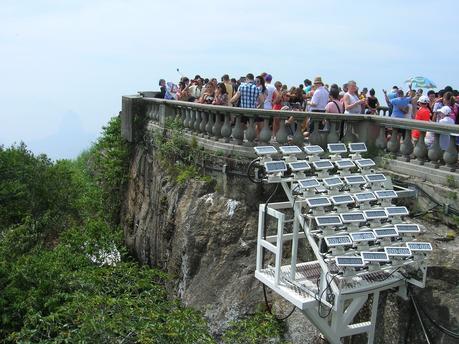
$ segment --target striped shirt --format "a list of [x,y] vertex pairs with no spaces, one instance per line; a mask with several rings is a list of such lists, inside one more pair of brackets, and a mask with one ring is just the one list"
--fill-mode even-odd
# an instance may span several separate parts
[[248,83],[241,84],[239,87],[238,92],[240,92],[240,107],[243,108],[256,108],[258,98],[261,92],[259,88],[252,82],[248,82]]

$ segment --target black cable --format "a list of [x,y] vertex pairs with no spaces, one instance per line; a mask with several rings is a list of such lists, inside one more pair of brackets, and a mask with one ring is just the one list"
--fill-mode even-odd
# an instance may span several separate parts
[[[443,333],[446,335],[456,339],[459,339],[459,333],[457,333],[449,329],[448,329],[434,320],[432,318],[424,308],[419,304],[417,304],[417,300],[416,303],[418,306],[420,310],[433,325]],[[413,294],[409,295],[411,296],[413,300],[416,300],[414,296]]]
[[250,173],[252,168],[254,168],[255,164],[259,162],[260,160],[260,158],[255,158],[257,159],[252,160],[249,165],[247,169],[247,176],[250,181],[257,184],[263,183],[261,179],[258,180],[253,178],[252,177]]
[[417,316],[421,326],[423,332],[425,337],[428,344],[431,344],[429,334],[426,327],[420,314],[416,303],[414,299],[412,294],[410,292],[410,297],[412,302]]

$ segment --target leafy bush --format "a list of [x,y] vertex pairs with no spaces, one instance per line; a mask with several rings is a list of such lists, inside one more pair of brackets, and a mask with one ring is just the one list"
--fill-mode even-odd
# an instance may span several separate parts
[[[104,129],[102,136],[91,149],[82,153],[75,161],[60,161],[53,163],[45,155],[35,156],[23,144],[6,149],[0,148],[0,342],[13,343],[60,343],[64,342],[109,343],[212,343],[213,339],[208,333],[207,326],[201,315],[195,311],[183,307],[176,301],[168,299],[164,285],[168,277],[158,270],[140,266],[130,258],[123,244],[123,235],[118,225],[121,195],[127,175],[129,148],[120,137],[120,121],[115,117]],[[112,266],[103,265],[106,253],[113,254]]]
[[264,312],[259,312],[244,319],[237,321],[230,322],[230,328],[226,330],[223,336],[223,342],[229,344],[259,344],[274,340],[279,342],[283,332],[282,323],[275,318],[272,314]]

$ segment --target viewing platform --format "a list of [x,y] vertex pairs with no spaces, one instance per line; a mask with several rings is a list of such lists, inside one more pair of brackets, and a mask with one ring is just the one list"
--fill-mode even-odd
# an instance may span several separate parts
[[[150,128],[165,128],[167,121],[175,119],[182,123],[185,131],[185,137],[195,137],[200,145],[207,150],[223,153],[227,157],[236,156],[250,159],[255,157],[253,146],[270,144],[277,146],[292,144],[303,146],[306,142],[324,147],[329,143],[339,142],[340,126],[344,124],[344,134],[341,141],[346,143],[353,142],[366,142],[372,156],[380,156],[386,169],[393,170],[409,176],[413,176],[437,185],[459,184],[457,138],[459,134],[459,126],[442,124],[416,120],[402,119],[388,117],[388,109],[384,107],[378,108],[378,115],[335,114],[295,111],[283,111],[239,108],[151,98],[138,95],[122,97],[122,134],[125,139],[132,142],[138,140],[143,133],[138,124],[148,120]],[[314,128],[305,142],[300,126],[305,118],[309,119]],[[297,124],[297,130],[289,138],[285,122],[292,115]],[[274,139],[269,125],[274,118],[281,118],[280,127]],[[446,151],[440,148],[440,135],[447,135],[450,139]],[[263,127],[257,140],[256,138],[255,118],[263,120]],[[425,143],[426,132],[432,132],[435,139],[429,148]],[[413,130],[420,130],[420,139],[414,143],[410,136]],[[319,129],[319,122],[328,121],[327,129]],[[405,137],[410,138],[405,140],[399,133],[406,130]]]

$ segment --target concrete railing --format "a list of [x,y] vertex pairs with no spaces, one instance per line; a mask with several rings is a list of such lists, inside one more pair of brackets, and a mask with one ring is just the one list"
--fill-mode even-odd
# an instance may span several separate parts
[[[135,118],[147,118],[160,126],[164,127],[168,118],[176,119],[182,122],[185,129],[199,137],[203,137],[231,145],[237,145],[252,146],[269,144],[273,139],[270,124],[274,118],[280,118],[280,125],[275,137],[276,144],[283,145],[290,143],[302,146],[304,142],[303,133],[300,129],[302,121],[308,119],[313,129],[308,136],[309,143],[324,146],[329,143],[362,141],[372,148],[386,149],[390,152],[402,156],[408,161],[413,158],[421,164],[429,161],[436,167],[444,163],[453,171],[457,168],[458,155],[456,139],[459,134],[459,125],[447,125],[423,121],[387,117],[387,108],[378,109],[379,115],[363,115],[316,113],[293,111],[281,111],[254,109],[245,109],[234,107],[220,106],[142,97],[138,96],[123,96],[122,123],[123,136],[130,141],[134,139]],[[292,115],[297,123],[297,130],[289,138],[285,122]],[[440,146],[440,135],[447,135],[449,139],[449,144],[446,150],[442,150]],[[425,138],[427,132],[433,133],[434,138],[433,142],[428,148],[425,143]],[[263,121],[263,125],[258,140],[256,133],[256,119]],[[419,130],[420,134],[419,139],[414,142],[411,138],[412,130]],[[321,129],[320,123],[326,123],[326,129]],[[343,125],[343,134],[340,139],[340,130]]]

